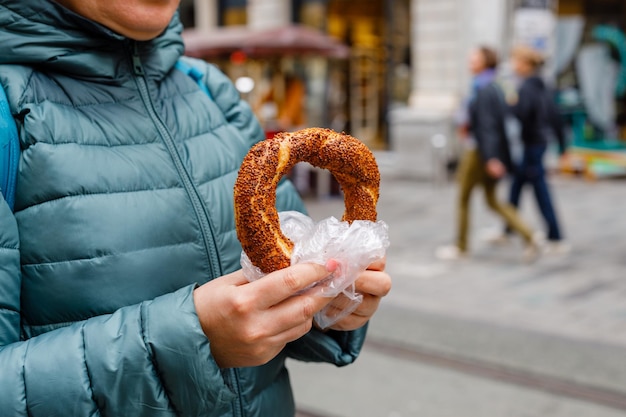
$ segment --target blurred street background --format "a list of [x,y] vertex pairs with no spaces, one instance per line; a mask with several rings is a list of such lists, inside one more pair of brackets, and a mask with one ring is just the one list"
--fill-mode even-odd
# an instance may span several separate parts
[[[382,177],[379,218],[389,223],[391,242],[387,259],[394,286],[371,323],[363,353],[354,365],[339,369],[324,365],[289,362],[300,417],[510,417],[626,417],[626,1],[622,0],[182,0],[180,8],[187,54],[213,63],[226,73],[255,112],[268,137],[279,131],[319,126],[347,132],[365,142],[376,154]],[[507,245],[491,245],[483,238],[501,227],[500,221],[487,209],[480,189],[474,194],[471,207],[470,257],[452,262],[437,259],[436,248],[455,241],[458,189],[454,178],[462,150],[457,128],[458,110],[467,98],[472,80],[467,64],[468,53],[480,44],[499,51],[498,80],[508,94],[516,85],[508,57],[514,45],[529,45],[547,58],[540,75],[554,91],[554,98],[566,127],[568,150],[561,159],[552,143],[546,156],[552,196],[570,252],[540,255],[533,263],[522,259],[523,242],[513,238]],[[341,217],[343,202],[338,185],[328,173],[300,163],[291,175],[313,218]],[[530,189],[524,192],[520,214],[534,230],[546,230]],[[508,180],[498,186],[500,200],[507,200]]]
[[[290,363],[296,399],[305,416],[366,417],[451,416],[590,417],[626,416],[626,283],[624,271],[626,264],[626,221],[621,219],[626,198],[623,181],[586,182],[577,177],[555,176],[552,182],[567,237],[574,245],[568,256],[542,256],[530,265],[521,258],[521,240],[495,248],[480,240],[480,233],[474,233],[472,258],[451,263],[439,261],[434,255],[435,247],[454,238],[454,206],[456,187],[451,183],[437,185],[394,176],[394,168],[383,168],[379,216],[389,224],[392,245],[388,252],[388,269],[395,285],[371,323],[363,354],[354,365],[339,369],[315,364]],[[342,199],[326,201],[308,200],[309,213],[316,219],[342,215]],[[499,226],[498,219],[485,210],[481,196],[476,195],[473,208],[473,226],[478,232]],[[542,226],[535,204],[529,200],[521,212],[536,229]]]

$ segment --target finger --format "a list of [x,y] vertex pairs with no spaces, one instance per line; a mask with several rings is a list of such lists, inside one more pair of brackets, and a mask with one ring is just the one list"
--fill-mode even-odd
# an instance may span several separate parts
[[249,290],[256,291],[260,294],[259,301],[259,307],[264,308],[268,308],[275,305],[312,285],[317,282],[322,280],[331,274],[336,267],[334,263],[326,266],[317,264],[306,263],[291,266],[271,273],[259,280],[252,282],[248,287]]
[[332,301],[324,310],[324,316],[332,319],[336,321],[338,317],[342,317],[342,319],[348,316],[354,314],[361,307],[363,300],[360,301],[349,298],[343,294],[338,295],[340,296],[335,297]]
[[367,267],[367,270],[384,271],[386,266],[386,257],[384,257],[380,259],[375,261]]
[[[336,330],[353,330],[361,327],[368,321],[369,321],[377,310],[381,301],[381,297],[368,295],[364,295],[362,302],[358,306],[355,310],[332,325],[330,328]],[[333,301],[333,304],[328,306],[324,313],[331,317],[342,315],[343,307],[343,302],[339,301],[337,306]]]
[[387,272],[366,270],[360,274],[358,278],[355,282],[355,291],[362,294],[369,294],[380,297],[386,296],[389,292],[391,288],[391,278]]
[[363,300],[359,306],[355,310],[352,314],[356,316],[370,318],[377,310],[380,304],[382,298],[377,296],[368,295],[364,295]]
[[308,322],[304,323],[303,322],[300,326],[296,326],[287,330],[280,334],[281,343],[284,347],[287,343],[292,342],[300,338],[309,332],[313,326],[313,321],[309,320]]
[[[363,295],[363,299],[354,310],[350,314],[362,317],[371,317],[376,311],[380,303],[381,297],[369,295]],[[334,299],[328,306],[325,311],[326,314],[332,317],[338,315],[348,307],[352,306],[353,301],[349,299],[342,294]]]
[[[314,315],[320,311],[332,301],[332,298],[319,296],[312,293],[308,293],[291,297],[279,304],[275,305],[266,312],[272,315],[272,324],[275,334],[281,334],[286,335],[291,334],[295,334],[303,329],[310,329]],[[305,334],[301,332],[300,336]]]
[[222,280],[226,284],[237,286],[243,285],[244,284],[249,283],[242,270],[239,270],[225,275],[219,278],[218,279]]
[[340,331],[350,331],[358,329],[364,326],[369,320],[369,318],[360,317],[353,314],[346,317],[329,327],[329,329]]
[[[350,330],[354,330],[359,328],[369,321],[372,315],[362,315],[352,311],[352,313],[342,318],[331,325],[329,329],[346,331]],[[328,314],[331,317],[341,314],[341,311],[329,311]]]

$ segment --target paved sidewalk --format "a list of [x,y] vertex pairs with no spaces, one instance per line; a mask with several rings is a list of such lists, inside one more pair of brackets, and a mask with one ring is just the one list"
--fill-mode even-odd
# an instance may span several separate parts
[[[564,233],[574,249],[566,256],[541,256],[533,265],[523,262],[521,240],[515,239],[506,246],[492,246],[480,239],[480,234],[499,225],[499,219],[487,210],[482,191],[478,188],[473,196],[471,219],[471,257],[465,260],[448,262],[438,260],[434,255],[436,246],[454,242],[456,187],[452,182],[437,186],[426,182],[397,178],[383,171],[378,217],[387,222],[390,228],[391,247],[388,252],[388,269],[394,279],[394,288],[387,301],[406,308],[480,320],[626,346],[626,181],[587,182],[575,177],[557,177],[551,179],[553,194]],[[311,201],[307,203],[312,217],[341,216],[343,202],[339,199]],[[535,230],[544,229],[530,188],[522,196],[522,215]],[[503,198],[507,187],[504,183],[498,188]]]
[[[455,187],[448,187],[442,190],[416,190],[412,202],[415,214],[410,214],[410,204],[390,204],[406,198],[410,184],[395,183],[385,192],[380,218],[389,218],[394,247],[389,250],[389,270],[396,278],[393,299],[395,304],[427,311],[443,313],[556,334],[626,346],[626,183],[616,182],[586,183],[577,179],[557,179],[552,182],[557,207],[565,234],[573,249],[568,256],[543,256],[530,266],[522,261],[522,242],[517,241],[506,247],[494,247],[476,238],[481,230],[499,225],[498,219],[487,211],[480,192],[475,195],[473,209],[472,258],[465,261],[448,263],[436,260],[433,255],[435,246],[452,241],[454,235]],[[523,200],[523,215],[535,229],[543,229],[532,195],[528,189]]]
[[[522,242],[516,239],[508,246],[492,247],[479,239],[480,232],[498,225],[498,219],[486,209],[481,189],[477,190],[472,202],[471,257],[464,261],[444,262],[435,259],[436,246],[452,242],[454,236],[456,187],[453,183],[434,185],[428,182],[395,176],[392,163],[383,163],[379,217],[390,225],[391,246],[388,252],[388,268],[395,285],[371,325],[364,353],[357,363],[339,372],[319,365],[291,364],[296,396],[300,408],[338,417],[463,416],[626,416],[626,410],[602,407],[602,398],[626,398],[626,213],[626,180],[607,180],[591,183],[579,178],[559,176],[551,179],[553,194],[564,232],[574,249],[566,256],[543,256],[531,265],[522,261]],[[381,343],[462,359],[553,379],[591,389],[590,401],[575,399],[568,389],[546,394],[546,387],[522,387],[422,363],[391,357],[374,346]],[[308,200],[307,205],[314,219],[341,215],[343,200]],[[543,227],[531,192],[528,188],[522,198],[522,216],[536,229]],[[499,190],[505,196],[507,186],[503,183]]]

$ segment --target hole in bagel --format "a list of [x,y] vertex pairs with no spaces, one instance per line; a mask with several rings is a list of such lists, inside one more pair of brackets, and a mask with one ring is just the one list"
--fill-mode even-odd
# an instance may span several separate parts
[[316,167],[306,162],[299,162],[287,173],[286,177],[290,179],[303,199],[307,200],[317,198],[332,198],[330,197],[343,198],[343,193],[340,184],[333,174],[328,170]]

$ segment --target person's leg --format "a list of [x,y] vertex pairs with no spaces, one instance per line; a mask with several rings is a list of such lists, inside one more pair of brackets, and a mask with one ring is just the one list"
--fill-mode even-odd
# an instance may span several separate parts
[[509,204],[514,207],[518,209],[522,189],[525,183],[525,177],[519,173],[516,172],[512,178],[510,189],[509,198]]
[[497,200],[496,191],[497,181],[486,177],[483,183],[485,192],[486,201],[489,208],[502,217],[505,222],[510,228],[521,236],[529,244],[533,242],[533,235],[531,230],[519,216],[514,208],[510,205],[505,203],[501,203]]
[[532,184],[537,202],[541,213],[548,227],[548,240],[553,241],[560,241],[562,237],[547,182],[545,176],[545,169],[543,165],[543,158],[546,148],[544,144],[540,146],[533,146],[530,170],[531,176],[530,180]]
[[458,189],[457,206],[457,234],[456,243],[452,245],[439,246],[434,254],[441,260],[456,260],[465,257],[468,249],[468,236],[471,192],[476,183],[476,164],[477,154],[473,150],[465,151],[462,157],[457,172]]
[[[512,181],[510,186],[509,197],[509,204],[518,210],[520,201],[521,193],[526,182],[526,166],[528,161],[527,153],[525,149],[524,155],[521,162],[519,166],[516,166],[512,176]],[[513,231],[509,225],[505,225],[505,234],[512,234]]]
[[477,151],[471,150],[465,152],[459,167],[458,176],[459,186],[457,220],[457,240],[456,244],[461,252],[467,252],[468,246],[469,216],[470,216],[470,200],[472,191],[477,181],[477,171],[480,167],[479,157]]

